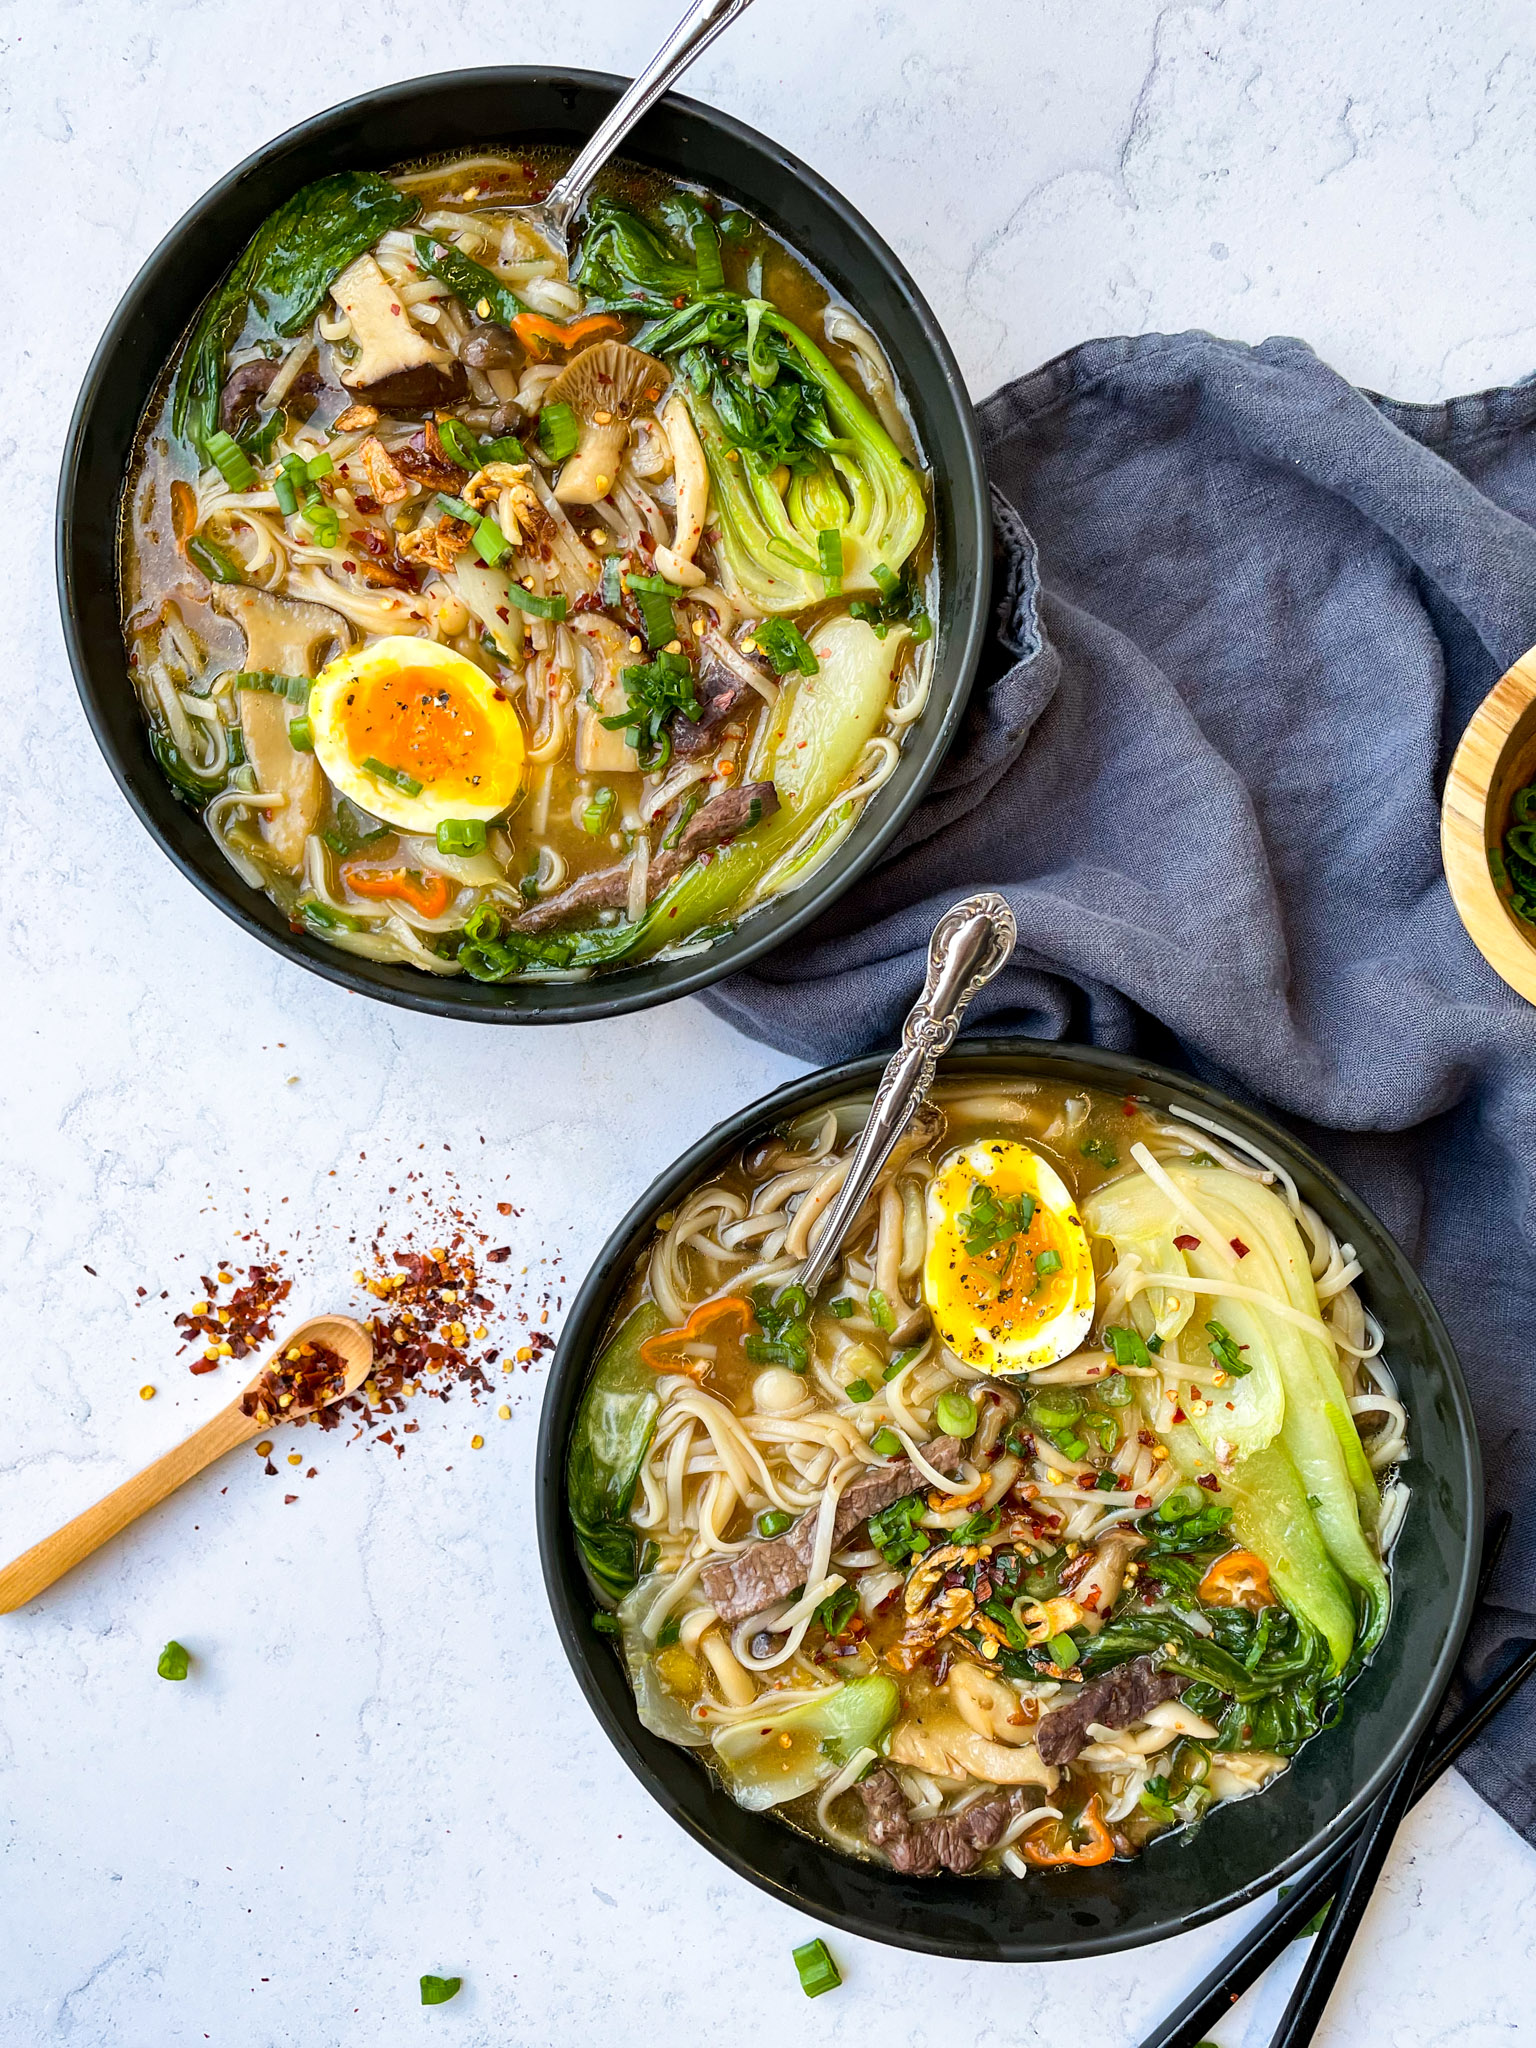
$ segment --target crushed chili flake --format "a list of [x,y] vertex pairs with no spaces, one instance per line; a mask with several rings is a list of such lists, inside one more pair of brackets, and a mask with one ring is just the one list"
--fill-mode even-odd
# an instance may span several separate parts
[[1216,1474],[1197,1475],[1196,1484],[1203,1489],[1214,1492],[1219,1491],[1220,1481]]
[[1202,1240],[1197,1236],[1186,1233],[1175,1236],[1173,1241],[1177,1248],[1184,1251],[1192,1250],[1199,1247]]
[[1239,1238],[1235,1237],[1230,1240],[1231,1248],[1239,1258],[1247,1257],[1250,1248]]
[[308,1341],[285,1349],[274,1367],[265,1368],[242,1396],[241,1412],[265,1428],[285,1419],[290,1411],[318,1410],[339,1397],[346,1382],[346,1363],[333,1348]]

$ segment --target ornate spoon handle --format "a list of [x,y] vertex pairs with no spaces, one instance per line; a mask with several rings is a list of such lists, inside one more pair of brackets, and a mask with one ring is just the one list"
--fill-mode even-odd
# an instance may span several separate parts
[[928,1093],[939,1056],[953,1043],[968,1003],[1008,961],[1018,939],[1014,917],[1002,895],[984,891],[962,900],[943,916],[932,934],[924,989],[904,1022],[901,1045],[887,1064],[846,1179],[828,1211],[796,1282],[811,1297],[837,1256],[847,1229],[863,1204],[889,1154]]

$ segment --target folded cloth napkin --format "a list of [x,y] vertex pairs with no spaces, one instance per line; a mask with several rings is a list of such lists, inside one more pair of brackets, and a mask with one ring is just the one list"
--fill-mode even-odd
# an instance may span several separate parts
[[[1294,1126],[1377,1209],[1425,1278],[1458,1346],[1476,1401],[1492,1504],[1513,1509],[1516,1525],[1469,1652],[1479,1682],[1536,1623],[1536,1016],[1492,973],[1458,923],[1439,864],[1438,797],[1455,740],[1487,689],[1536,636],[1536,383],[1433,406],[1396,404],[1352,388],[1293,339],[1247,348],[1197,333],[1092,342],[999,392],[980,409],[995,501],[999,577],[995,633],[960,739],[888,858],[808,933],[704,998],[743,1032],[820,1063],[888,1044],[920,985],[930,927],[956,896],[981,885],[1002,888],[1020,927],[1016,960],[972,1005],[967,1029],[1087,1040],[1183,1066]],[[1536,1845],[1536,1696],[1506,1711],[1461,1767],[1488,1800]]]

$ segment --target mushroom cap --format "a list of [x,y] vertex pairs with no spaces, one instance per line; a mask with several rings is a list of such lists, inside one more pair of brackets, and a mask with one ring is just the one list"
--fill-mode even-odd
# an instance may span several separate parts
[[608,340],[591,345],[566,364],[544,393],[544,403],[567,402],[584,422],[591,422],[597,412],[607,412],[615,420],[629,421],[641,408],[655,408],[672,377],[665,364],[623,342]]
[[214,586],[210,601],[213,608],[242,627],[246,641],[244,668],[288,675],[312,676],[320,664],[320,649],[348,652],[356,636],[352,625],[342,614],[324,605],[251,586]]

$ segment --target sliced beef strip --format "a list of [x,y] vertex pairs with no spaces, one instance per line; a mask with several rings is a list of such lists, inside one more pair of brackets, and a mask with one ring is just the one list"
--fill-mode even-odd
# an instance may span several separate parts
[[1058,1767],[1071,1763],[1089,1742],[1088,1728],[1092,1722],[1116,1730],[1133,1726],[1155,1706],[1180,1694],[1183,1682],[1172,1673],[1157,1670],[1150,1656],[1140,1656],[1085,1684],[1074,1699],[1042,1716],[1037,1726],[1036,1747],[1043,1763]]
[[867,1835],[872,1844],[884,1850],[893,1868],[903,1874],[927,1876],[944,1869],[961,1875],[970,1872],[1003,1834],[1016,1809],[1012,1794],[978,1800],[959,1814],[912,1822],[897,1778],[883,1765],[861,1781],[857,1788],[865,1807]]
[[[647,897],[651,901],[696,858],[774,814],[779,807],[777,793],[770,781],[727,788],[699,808],[685,829],[676,848],[653,858],[648,872]],[[629,881],[627,869],[619,867],[584,877],[556,895],[534,906],[517,920],[516,930],[535,934],[570,922],[577,914],[621,907],[628,902]]]
[[[814,1549],[816,1513],[813,1508],[781,1536],[755,1542],[737,1556],[706,1566],[699,1581],[723,1622],[732,1625],[760,1612],[803,1585]],[[833,1548],[839,1548],[866,1519],[903,1497],[920,1490],[926,1481],[910,1460],[902,1459],[870,1470],[851,1483],[840,1497],[833,1533]],[[956,1437],[940,1437],[922,1449],[928,1462],[947,1476],[958,1467],[964,1447]]]
[[679,758],[690,758],[708,751],[714,745],[717,731],[748,702],[763,702],[751,679],[754,673],[771,680],[768,670],[742,653],[716,628],[709,629],[701,643],[701,659],[695,690],[703,715],[695,722],[679,711],[673,714],[668,726],[674,752]]

